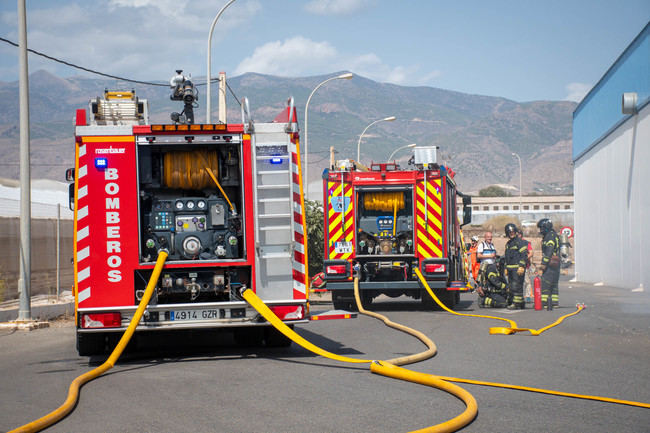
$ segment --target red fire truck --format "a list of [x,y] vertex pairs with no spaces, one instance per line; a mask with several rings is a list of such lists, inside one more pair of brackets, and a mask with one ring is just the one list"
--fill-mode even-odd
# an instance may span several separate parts
[[192,82],[181,74],[172,80],[172,99],[186,102],[183,113],[172,113],[172,124],[149,124],[147,100],[137,99],[135,92],[110,92],[90,101],[89,110],[77,110],[75,136],[75,168],[67,171],[74,211],[74,257],[77,348],[80,355],[100,353],[111,347],[126,328],[147,285],[160,249],[166,249],[169,254],[153,296],[135,335],[142,337],[151,331],[208,329],[230,327],[238,340],[276,346],[290,345],[290,341],[263,320],[239,295],[245,288],[252,288],[282,320],[291,325],[309,320],[305,268],[304,210],[297,119],[292,99],[272,123],[254,123],[250,118],[247,99],[242,100],[242,123],[195,124],[193,111],[196,95]]
[[[418,299],[428,308],[435,306],[435,302],[421,285],[414,270],[419,269],[440,300],[451,308],[458,302],[460,292],[469,289],[465,254],[462,242],[461,226],[471,221],[471,198],[457,191],[453,170],[436,163],[436,147],[415,147],[410,169],[402,169],[395,163],[372,164],[369,169],[351,160],[338,161],[323,173],[325,241],[324,275],[336,309],[354,309],[353,278],[358,277],[361,302],[368,305],[379,294],[394,297],[405,295]],[[459,223],[456,207],[457,196],[463,196],[463,222]]]

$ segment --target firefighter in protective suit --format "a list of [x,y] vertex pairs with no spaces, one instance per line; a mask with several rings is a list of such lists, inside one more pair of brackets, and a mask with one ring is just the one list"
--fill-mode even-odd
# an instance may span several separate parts
[[552,306],[559,306],[559,297],[558,284],[560,273],[560,242],[557,233],[554,231],[552,222],[547,218],[542,218],[537,224],[541,236],[543,236],[542,245],[542,259],[541,264],[536,268],[542,272],[541,280],[542,304],[548,306],[549,296],[551,301]]
[[478,274],[478,285],[477,290],[479,295],[478,306],[481,308],[489,307],[496,308],[503,308],[507,306],[506,295],[506,284],[495,264],[484,261],[481,264]]
[[528,257],[528,244],[517,235],[518,229],[515,224],[510,223],[505,225],[505,234],[509,239],[505,246],[505,250],[506,269],[508,281],[508,309],[521,309],[525,308],[525,301],[523,295],[523,288],[527,257]]

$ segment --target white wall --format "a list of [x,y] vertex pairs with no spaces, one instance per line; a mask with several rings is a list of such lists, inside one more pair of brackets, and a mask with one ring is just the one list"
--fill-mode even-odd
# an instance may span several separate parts
[[576,161],[574,173],[576,260],[576,277],[578,281],[597,283],[632,289],[643,286],[647,291],[650,287],[650,104],[646,104],[639,113],[631,117],[596,146]]

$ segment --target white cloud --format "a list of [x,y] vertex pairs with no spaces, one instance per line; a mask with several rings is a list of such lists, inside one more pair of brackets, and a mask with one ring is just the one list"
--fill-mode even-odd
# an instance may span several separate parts
[[348,15],[356,12],[374,4],[374,0],[312,0],[303,7],[308,12],[319,15]]
[[[142,80],[167,80],[178,67],[195,76],[205,75],[206,40],[211,22],[224,3],[220,0],[193,2],[186,0],[96,0],[90,3],[76,0],[52,4],[48,3],[30,8],[28,16],[28,41],[30,48],[68,62],[107,73]],[[214,54],[216,46],[229,38],[234,29],[245,28],[262,8],[259,0],[241,0],[221,17],[216,27],[212,42]],[[3,73],[1,80],[8,81],[15,79],[17,67],[16,48],[3,44],[4,51],[0,51],[0,69]],[[47,69],[64,76],[85,73],[30,54],[30,73],[40,69]],[[0,36],[16,41],[16,13],[12,11],[0,12]],[[9,52],[13,56],[6,56],[3,52]]]
[[312,73],[316,70],[329,71],[329,65],[337,58],[337,50],[327,42],[315,42],[301,36],[297,36],[283,41],[276,41],[267,43],[255,49],[252,55],[244,59],[237,67],[234,74],[238,75],[247,72],[255,72],[267,74],[289,76],[297,76],[307,73]]
[[584,97],[590,91],[592,87],[590,84],[582,83],[570,83],[565,86],[566,92],[567,90],[567,95],[564,99],[569,101],[580,102]]
[[422,74],[418,65],[400,66],[391,66],[384,63],[379,56],[373,53],[369,53],[358,55],[343,54],[327,41],[317,42],[301,36],[297,36],[283,41],[269,42],[255,49],[253,54],[243,60],[234,71],[234,76],[249,72],[283,76],[293,76],[316,75],[341,70],[348,70],[377,81],[398,84],[421,85],[428,85],[441,74],[438,70]]
[[422,74],[418,65],[398,66],[392,66],[385,64],[375,53],[370,53],[355,57],[338,69],[343,69],[350,70],[377,81],[403,85],[431,85],[435,79],[441,75],[441,72],[437,70]]
[[187,0],[109,0],[109,8],[137,8],[135,9],[144,8],[155,8],[163,15],[169,17],[177,16],[181,15],[185,16],[187,13],[186,8]]

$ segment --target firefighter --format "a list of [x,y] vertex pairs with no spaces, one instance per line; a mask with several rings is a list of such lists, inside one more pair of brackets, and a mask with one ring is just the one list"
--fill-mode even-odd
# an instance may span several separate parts
[[481,308],[489,307],[496,308],[503,308],[507,306],[507,302],[506,297],[507,287],[502,275],[495,264],[484,261],[481,265],[478,274],[478,286],[477,290],[479,295],[478,306]]
[[553,228],[552,221],[547,218],[541,218],[537,224],[542,238],[542,256],[541,265],[538,266],[538,270],[542,271],[541,282],[542,300],[542,304],[548,307],[549,295],[551,298],[551,306],[559,306],[559,297],[558,284],[560,273],[559,237]]
[[505,257],[508,282],[508,309],[521,309],[525,308],[525,304],[523,294],[523,289],[524,277],[528,255],[528,244],[517,235],[518,229],[515,224],[511,223],[505,225],[505,234],[509,239],[505,247]]
[[469,249],[470,257],[470,266],[473,279],[477,281],[480,264],[478,263],[477,256],[477,250],[479,237],[475,235],[471,237],[471,244]]

